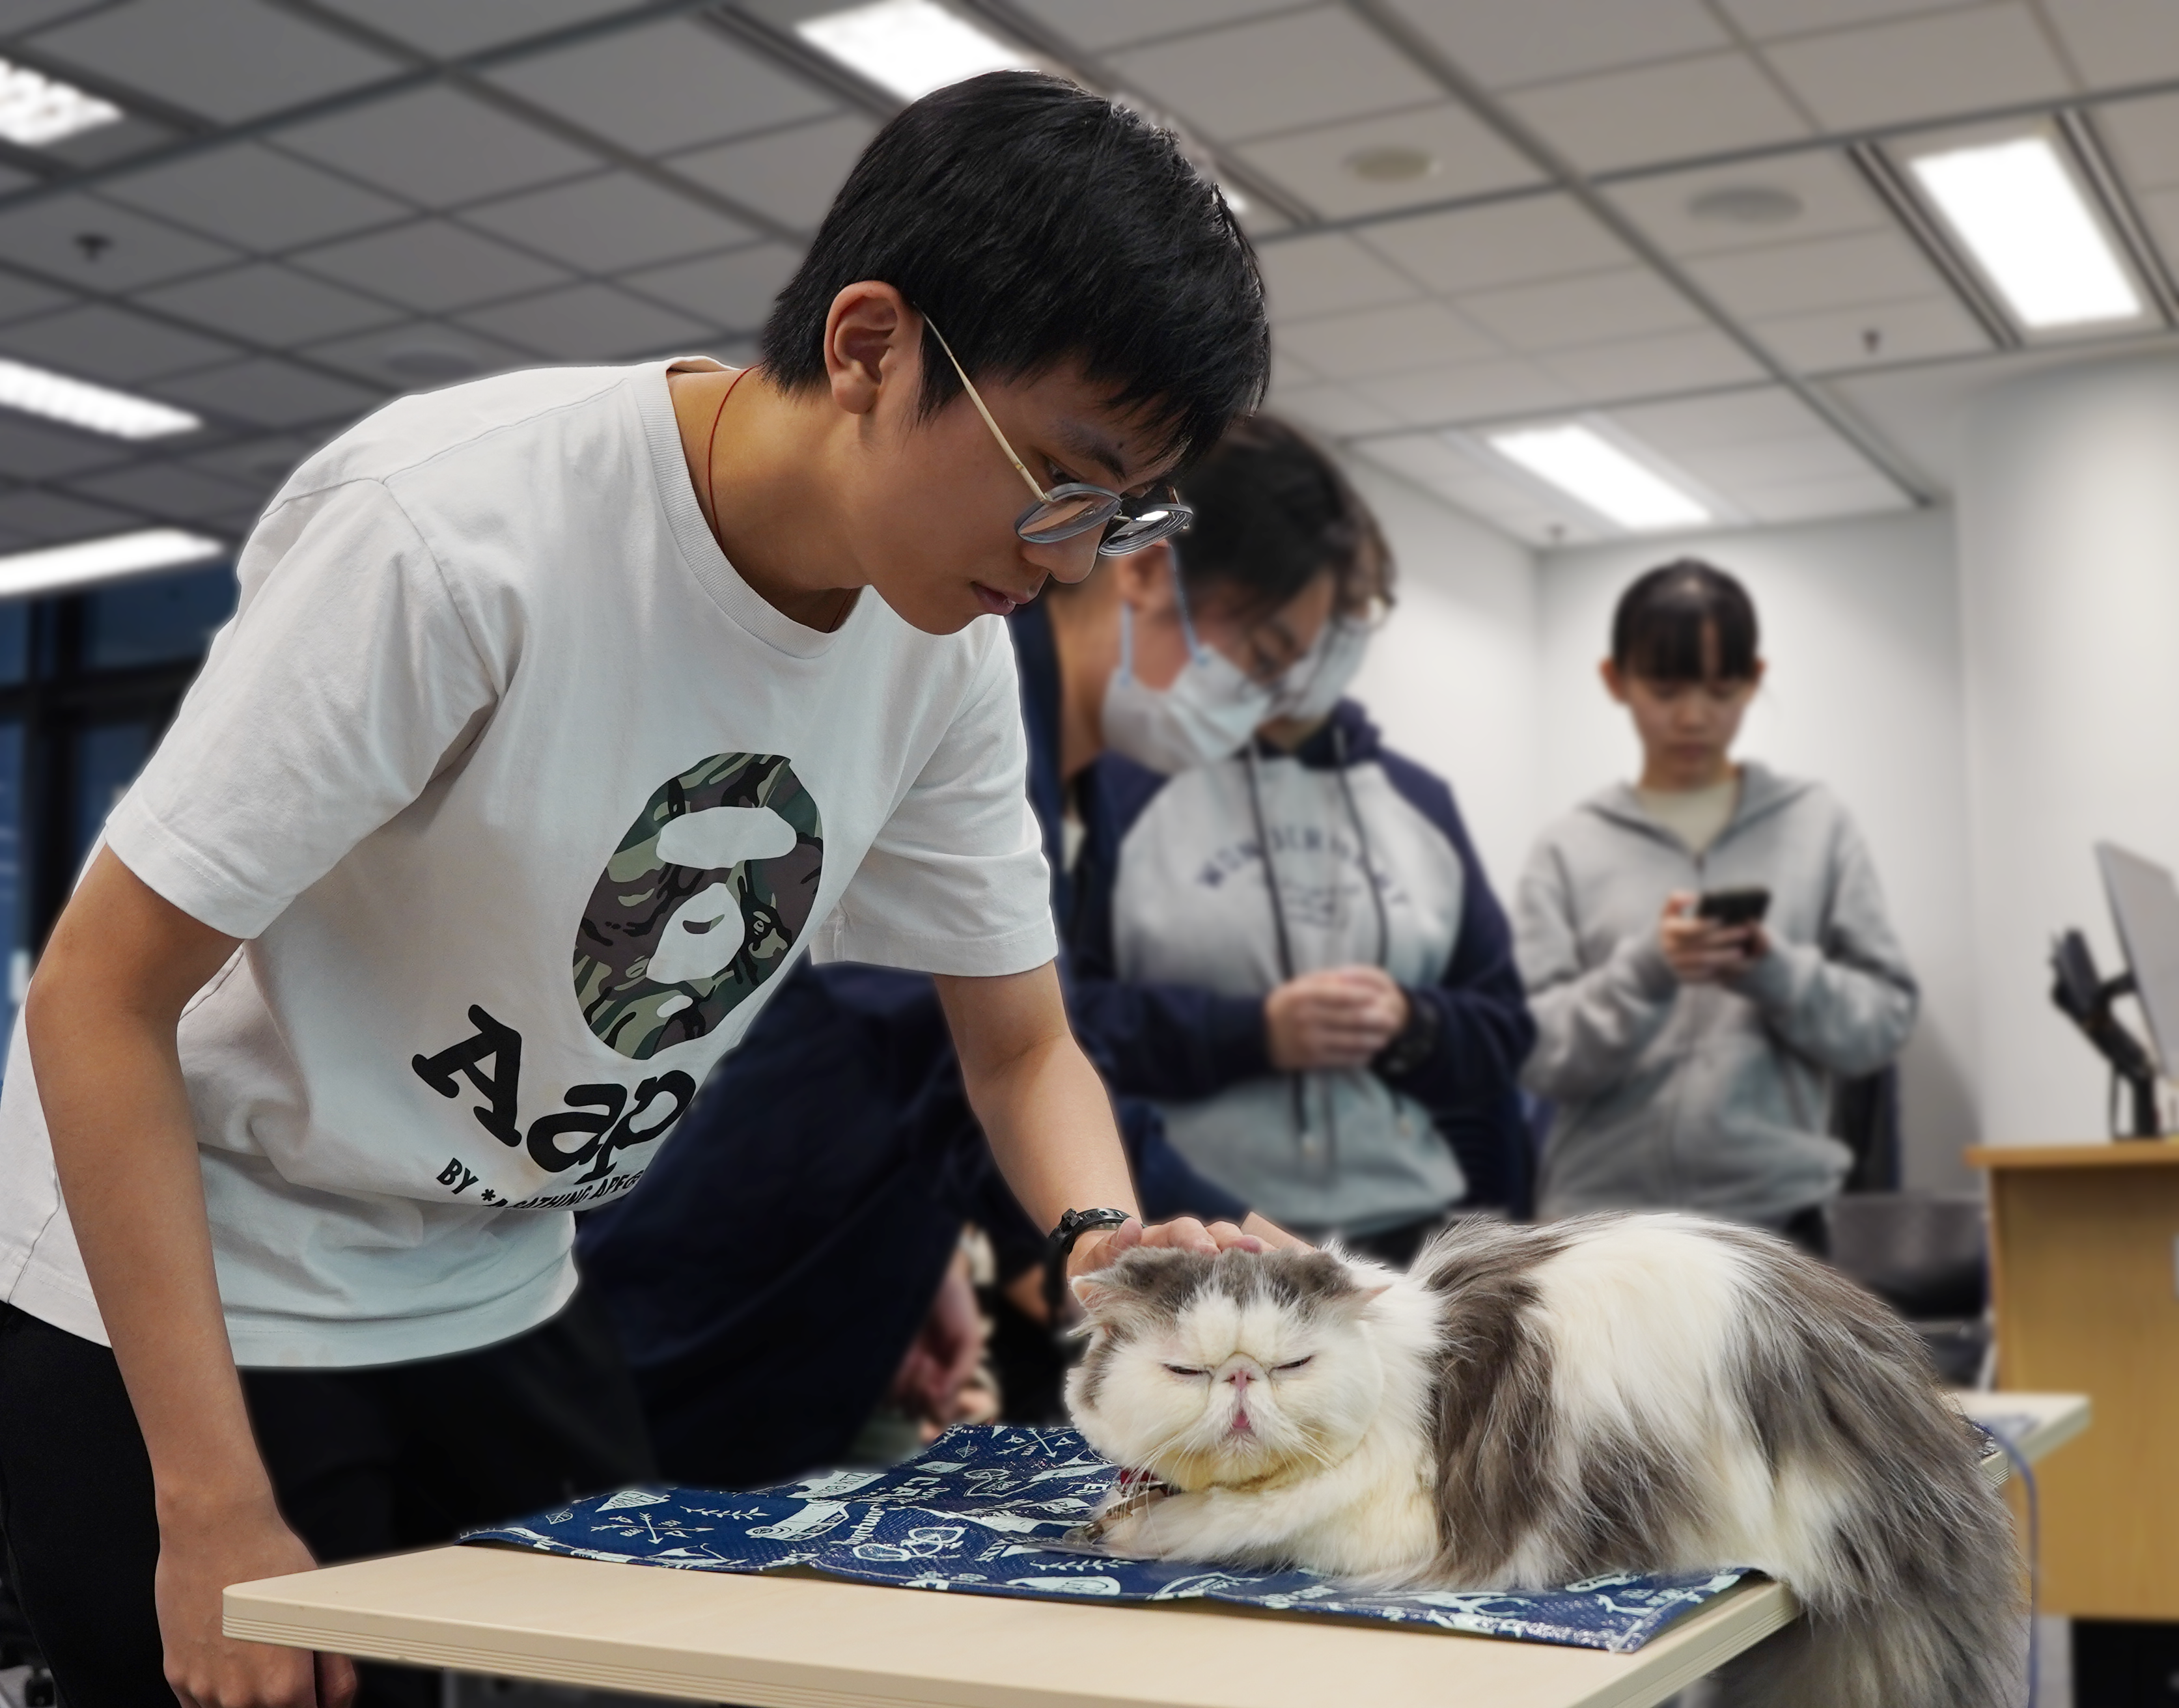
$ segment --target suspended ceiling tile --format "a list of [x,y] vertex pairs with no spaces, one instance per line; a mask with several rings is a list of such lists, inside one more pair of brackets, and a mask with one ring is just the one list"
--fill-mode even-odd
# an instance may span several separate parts
[[1769,63],[1827,127],[1848,129],[2057,96],[2070,92],[2071,80],[2023,4],[1975,7],[1776,44],[1765,50]]
[[2096,108],[2094,116],[2097,127],[2116,155],[2128,183],[2138,191],[2179,186],[2179,94],[2149,99],[2112,103]]
[[113,464],[134,454],[122,441],[74,431],[19,413],[0,409],[0,475],[23,480],[40,480],[60,478]]
[[1505,88],[1691,55],[1728,47],[1731,39],[1698,0],[1392,0],[1395,8],[1473,76],[1493,88]]
[[1212,137],[1234,141],[1442,99],[1442,90],[1377,35],[1342,9],[1326,7],[1116,53],[1110,62],[1117,75],[1181,113]]
[[801,260],[799,252],[783,244],[765,243],[718,255],[623,275],[621,283],[650,298],[683,311],[709,325],[754,332],[760,328],[779,290],[784,287]]
[[1720,446],[1699,451],[1677,452],[1675,461],[1697,479],[1725,490],[1797,484],[1869,475],[1873,470],[1858,452],[1834,435],[1810,434],[1794,437]]
[[1397,418],[1350,388],[1331,383],[1276,390],[1270,401],[1269,412],[1321,435],[1339,437],[1398,426]]
[[1963,0],[1721,0],[1726,12],[1748,35],[1765,40],[1815,32],[1897,18],[1910,14],[1947,9],[1961,5]]
[[397,37],[432,55],[450,57],[547,33],[552,30],[628,9],[638,0],[321,0],[330,9],[347,14],[370,28]]
[[420,320],[315,344],[306,353],[317,361],[335,365],[381,389],[403,393],[434,391],[486,374],[536,365],[535,355],[503,342],[436,321]]
[[276,428],[338,419],[352,419],[382,401],[382,391],[365,388],[272,358],[258,358],[162,382],[156,388],[159,394],[186,405],[256,426]]
[[1321,233],[1265,244],[1260,252],[1270,312],[1276,323],[1337,311],[1411,300],[1421,294],[1414,283],[1341,233]]
[[467,209],[461,220],[585,272],[609,272],[703,253],[754,240],[757,233],[741,222],[649,182],[627,174],[607,173]]
[[2179,19],[2169,0],[2043,0],[2043,8],[2077,69],[2092,88],[2113,87],[2179,76]]
[[428,208],[447,207],[594,171],[599,159],[447,85],[432,85],[279,131],[272,139],[278,146],[349,173]]
[[0,273],[0,324],[60,306],[71,299],[61,293],[10,274]]
[[145,304],[260,344],[283,348],[399,319],[401,310],[277,264],[260,262],[143,293],[139,299]]
[[[1348,122],[1245,145],[1238,151],[1243,160],[1303,199],[1324,216],[1339,218],[1542,183],[1537,170],[1463,108],[1445,103],[1379,118]],[[1364,176],[1364,172],[1397,150],[1427,163],[1425,169],[1411,177],[1390,179]]]
[[1722,333],[1705,326],[1649,335],[1636,339],[1583,346],[1540,357],[1540,364],[1583,400],[1597,402],[1707,386],[1738,384],[1768,377],[1761,365]]
[[21,359],[79,375],[125,386],[228,359],[239,353],[231,344],[186,331],[119,308],[102,304],[88,304],[14,324],[0,331],[0,347]]
[[[1638,179],[1611,184],[1605,193],[1667,252],[1684,256],[1765,247],[1852,232],[1892,229],[1891,219],[1854,169],[1836,151],[1811,151],[1714,169]],[[1749,193],[1769,193],[1774,199],[1767,215]],[[1733,216],[1736,207],[1761,216]]]
[[1083,47],[1099,51],[1207,28],[1290,8],[1293,0],[1018,0],[1023,11],[1051,26]]
[[1751,321],[1748,327],[1776,357],[1801,374],[1826,374],[1987,350],[1990,343],[1981,328],[1952,297],[1947,295]]
[[1826,430],[1821,419],[1785,388],[1772,386],[1615,409],[1612,419],[1646,443],[1675,457],[1712,448],[1763,441],[1802,439],[1822,435]]
[[105,0],[9,0],[4,10],[0,10],[0,40],[26,34],[30,30],[92,9]]
[[1574,396],[1564,384],[1535,364],[1518,359],[1499,359],[1386,375],[1363,382],[1356,390],[1404,422],[1420,426],[1506,418],[1571,407]]
[[830,113],[837,104],[806,84],[738,48],[716,32],[689,21],[672,19],[495,68],[488,74],[492,81],[627,147],[645,154],[664,153]]
[[257,495],[259,502],[270,496],[322,441],[315,436],[280,435],[250,439],[208,451],[189,458],[190,464],[235,481]]
[[2164,255],[2170,260],[2179,260],[2179,187],[2146,194],[2138,198],[2139,208]]
[[1865,232],[1691,260],[1687,271],[1728,309],[1743,317],[1772,316],[1939,294],[1945,288],[1938,275],[1907,237],[1893,230]]
[[63,194],[0,212],[0,257],[52,279],[100,293],[123,291],[228,265],[244,259],[236,251],[80,193]]
[[672,158],[667,163],[675,172],[707,186],[794,229],[814,232],[855,161],[877,131],[875,123],[862,114],[844,113],[833,118]]
[[486,237],[441,221],[431,220],[311,250],[294,258],[299,266],[336,282],[351,283],[425,313],[442,312],[551,285],[567,276],[561,269]]
[[1507,97],[1510,105],[1584,171],[1594,172],[1720,153],[1744,147],[1787,141],[1809,134],[1809,127],[1750,59],[1741,53],[1721,53],[1529,89]]
[[409,212],[403,205],[257,144],[245,143],[192,156],[168,165],[111,179],[101,186],[101,195],[258,253],[276,252],[375,226],[398,222]]
[[1441,303],[1425,301],[1375,309],[1283,325],[1276,333],[1280,344],[1330,380],[1348,380],[1409,369],[1494,357],[1501,352],[1457,313]]
[[1606,531],[1591,520],[1552,505],[1518,479],[1484,467],[1434,433],[1369,438],[1358,442],[1351,448],[1521,541],[1541,548],[1589,542],[1606,537]]
[[1623,267],[1634,257],[1602,224],[1567,196],[1552,194],[1373,225],[1361,235],[1367,245],[1434,290],[1450,293]]
[[229,512],[251,496],[247,489],[210,474],[172,462],[141,463],[72,482],[73,491],[92,500],[150,512],[171,520],[189,522]]
[[1458,304],[1469,316],[1516,350],[1535,353],[1617,340],[1698,324],[1699,315],[1679,294],[1647,271],[1628,269],[1463,295]]
[[30,490],[19,490],[0,495],[0,529],[40,543],[89,538],[142,526],[141,517],[97,503],[58,493]]
[[464,324],[553,358],[576,360],[623,358],[672,347],[688,348],[704,342],[711,329],[703,323],[606,285],[589,282],[543,293],[462,317]]
[[1751,487],[1734,491],[1733,498],[1761,523],[1782,524],[1849,516],[1902,511],[1912,507],[1911,501],[1883,475],[1870,473],[1772,487]]
[[398,74],[406,68],[275,6],[252,0],[132,0],[43,31],[32,39],[36,52],[215,119],[235,123]]

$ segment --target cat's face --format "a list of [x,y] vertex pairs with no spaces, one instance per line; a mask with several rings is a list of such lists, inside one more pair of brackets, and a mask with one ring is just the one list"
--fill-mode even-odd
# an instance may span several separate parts
[[1369,1305],[1384,1286],[1325,1252],[1222,1253],[1217,1256],[1139,1249],[1074,1284],[1089,1317],[1090,1350],[1068,1379],[1068,1399],[1076,1425],[1093,1447],[1114,1464],[1150,1470],[1180,1491],[1245,1484],[1336,1462],[1352,1449],[1378,1411],[1385,1371],[1368,1323]]

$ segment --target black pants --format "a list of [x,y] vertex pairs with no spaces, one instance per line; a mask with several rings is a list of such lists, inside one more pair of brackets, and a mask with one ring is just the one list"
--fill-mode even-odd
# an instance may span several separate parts
[[[641,1414],[617,1348],[603,1318],[579,1295],[551,1322],[498,1345],[442,1359],[355,1370],[243,1371],[251,1421],[283,1515],[321,1564],[449,1540],[458,1529],[530,1513],[573,1497],[656,1475]],[[149,1461],[112,1352],[0,1304],[0,1532],[7,1541],[7,1574],[68,1708],[174,1708],[164,1677],[152,1590],[158,1544]],[[361,1700],[375,1708],[436,1704],[436,1676],[366,1666]]]

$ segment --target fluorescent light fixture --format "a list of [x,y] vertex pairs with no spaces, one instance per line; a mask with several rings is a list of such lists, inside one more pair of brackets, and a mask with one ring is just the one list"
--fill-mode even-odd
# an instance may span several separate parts
[[53,593],[226,556],[229,548],[218,539],[173,528],[156,528],[0,556],[0,599]]
[[194,430],[204,424],[199,417],[177,408],[0,357],[0,405],[86,430],[127,440],[145,440]]
[[1918,180],[2025,326],[2039,329],[2134,318],[2143,313],[2142,299],[2076,183],[2047,137],[2038,135],[1921,156],[1911,162]]
[[0,139],[25,147],[40,147],[121,119],[124,115],[120,108],[71,85],[0,58]]
[[931,0],[873,0],[870,3],[805,19],[795,26],[797,32],[815,47],[879,85],[909,101],[957,81],[994,70],[1038,68],[1019,51]]
[[1710,522],[1711,512],[1701,503],[1588,425],[1573,423],[1549,427],[1510,430],[1488,435],[1493,449],[1594,511],[1629,530],[1649,530]]

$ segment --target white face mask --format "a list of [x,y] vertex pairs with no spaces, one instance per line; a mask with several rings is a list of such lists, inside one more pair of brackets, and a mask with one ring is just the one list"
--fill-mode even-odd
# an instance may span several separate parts
[[1371,627],[1363,621],[1344,616],[1328,619],[1307,653],[1287,671],[1277,690],[1271,714],[1274,718],[1315,724],[1330,716],[1358,671],[1371,637]]
[[1253,682],[1221,654],[1200,643],[1194,632],[1177,573],[1174,584],[1189,657],[1172,684],[1162,690],[1149,688],[1133,672],[1132,607],[1121,605],[1121,659],[1106,687],[1101,720],[1106,746],[1157,772],[1170,775],[1226,758],[1246,744],[1260,725],[1272,714],[1274,690]]

